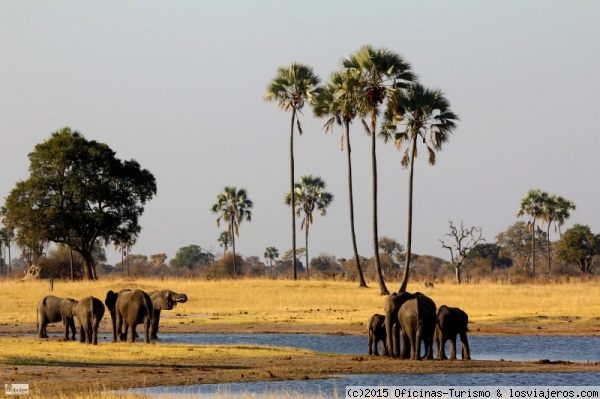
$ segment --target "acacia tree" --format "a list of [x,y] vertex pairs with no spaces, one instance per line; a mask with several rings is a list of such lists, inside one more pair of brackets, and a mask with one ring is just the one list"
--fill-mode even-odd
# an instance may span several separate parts
[[7,198],[5,222],[9,228],[15,229],[18,243],[33,238],[66,245],[81,255],[84,261],[84,279],[97,280],[93,252],[96,244],[114,242],[125,236],[136,235],[141,231],[139,219],[144,210],[144,206],[157,192],[155,177],[148,171],[142,168],[135,160],[121,161],[115,157],[115,152],[105,144],[85,139],[83,135],[66,127],[52,134],[50,139],[35,146],[34,151],[29,154],[30,166],[30,176],[27,180],[18,182]]
[[[430,165],[436,165],[436,151],[440,151],[454,129],[459,118],[450,108],[450,103],[446,98],[441,90],[431,90],[418,83],[413,83],[405,90],[396,90],[390,99],[385,115],[385,121],[382,131],[385,140],[394,139],[397,149],[401,149],[406,142],[406,149],[401,160],[402,167],[409,169],[408,193],[408,223],[407,242],[405,254],[405,265],[403,277],[399,292],[405,292],[408,280],[412,246],[413,202],[413,188],[415,160],[418,154],[417,149],[417,143],[421,140],[426,147],[429,156],[428,160]],[[398,133],[398,128],[404,129]]]
[[[281,67],[278,69],[276,77],[269,83],[265,97],[266,101],[276,101],[284,111],[291,110],[290,142],[290,190],[292,197],[292,203],[295,203],[294,198],[294,182],[295,178],[294,153],[294,126],[297,126],[299,134],[302,135],[302,130],[298,115],[306,103],[313,104],[320,90],[320,80],[311,67],[293,62],[289,68]],[[292,206],[292,251],[296,253],[296,233],[295,212]],[[297,280],[297,271],[296,258],[293,256],[292,261],[293,279]]]
[[367,287],[362,270],[359,257],[356,240],[354,213],[353,188],[350,131],[350,124],[356,117],[361,107],[360,87],[357,73],[347,70],[339,72],[334,72],[319,94],[314,108],[314,112],[317,117],[329,117],[324,126],[326,133],[332,131],[333,127],[336,123],[343,126],[340,144],[342,151],[344,148],[344,139],[346,148],[347,162],[350,221],[351,236],[355,262],[359,277],[359,287]]
[[559,258],[568,263],[575,263],[583,273],[593,273],[594,260],[600,253],[600,235],[594,235],[589,226],[577,224],[565,232],[559,241],[557,254]]
[[517,217],[521,217],[527,215],[530,219],[527,224],[528,227],[532,233],[531,247],[532,265],[532,274],[535,275],[535,237],[537,225],[536,221],[539,219],[544,217],[544,209],[549,200],[548,193],[538,189],[531,189],[526,195],[522,197],[518,212]]
[[296,195],[292,197],[292,193],[286,193],[284,203],[294,208],[297,216],[303,216],[301,228],[305,230],[305,235],[306,265],[307,275],[309,278],[309,262],[308,241],[309,229],[313,222],[313,212],[315,209],[319,210],[322,216],[326,214],[326,209],[333,200],[333,195],[325,190],[326,184],[320,177],[311,175],[301,176],[300,182],[295,184],[294,190]]
[[366,122],[365,118],[360,118],[367,133],[371,138],[372,200],[373,246],[376,271],[381,295],[389,294],[383,278],[378,246],[378,209],[377,205],[378,199],[377,172],[376,145],[377,120],[382,104],[395,92],[409,82],[416,80],[416,76],[412,73],[410,64],[404,61],[402,57],[384,48],[376,49],[366,44],[356,52],[342,61],[343,68],[356,75],[360,89],[359,100],[359,113],[369,117],[370,125]]
[[218,194],[216,203],[212,206],[211,210],[213,213],[220,214],[216,220],[217,228],[222,220],[228,223],[228,234],[231,240],[233,256],[233,275],[236,276],[235,238],[235,236],[239,236],[239,230],[241,223],[245,220],[251,221],[253,202],[247,196],[247,191],[243,188],[238,189],[234,186],[227,186],[222,193]]
[[461,220],[460,228],[449,221],[450,233],[445,235],[455,242],[448,245],[445,241],[440,240],[442,247],[450,250],[451,260],[455,268],[456,283],[461,284],[461,269],[464,263],[469,257],[470,252],[476,245],[485,240],[482,236],[482,227],[477,227],[465,228],[463,223]]
[[391,270],[394,257],[400,255],[404,250],[404,246],[394,239],[386,236],[379,239],[378,245],[381,251],[388,255],[390,259],[390,264],[388,268],[388,276],[391,276],[392,272]]

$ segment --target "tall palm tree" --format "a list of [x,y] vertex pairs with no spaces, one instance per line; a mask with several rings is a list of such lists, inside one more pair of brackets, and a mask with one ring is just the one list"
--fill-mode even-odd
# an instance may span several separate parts
[[350,222],[352,244],[355,261],[359,277],[359,287],[367,287],[362,270],[358,253],[356,240],[354,214],[353,187],[350,133],[350,124],[357,115],[360,108],[360,99],[359,82],[355,73],[347,70],[346,71],[334,72],[331,76],[329,81],[324,86],[317,99],[316,105],[314,107],[314,112],[317,117],[329,117],[324,126],[326,133],[332,131],[336,123],[343,126],[342,135],[340,143],[342,151],[344,148],[344,139],[346,144],[348,179]]
[[410,64],[404,61],[402,57],[384,48],[376,49],[366,44],[356,52],[342,61],[343,67],[352,72],[357,73],[360,87],[361,105],[361,112],[369,116],[370,124],[362,117],[362,124],[371,138],[372,189],[373,216],[373,247],[380,294],[389,294],[383,278],[378,247],[378,241],[377,176],[376,143],[377,120],[382,104],[399,88],[416,79],[415,75],[411,71]]
[[243,188],[238,189],[234,186],[226,186],[223,193],[218,194],[216,203],[211,207],[211,211],[216,214],[220,214],[216,220],[217,228],[222,220],[228,223],[228,234],[231,239],[233,255],[233,274],[236,275],[235,239],[235,236],[239,236],[239,230],[241,223],[245,220],[251,221],[253,202],[247,196],[247,191]]
[[548,270],[551,271],[551,258],[550,235],[550,228],[553,223],[555,224],[555,232],[557,229],[560,233],[560,228],[573,210],[575,210],[575,206],[574,202],[557,195],[551,195],[543,205],[543,219],[547,224],[547,250]]
[[532,274],[535,275],[535,235],[537,226],[536,221],[540,218],[544,218],[544,208],[549,199],[548,193],[538,189],[531,189],[526,195],[522,197],[518,212],[517,217],[525,216],[526,215],[530,217],[528,224],[529,229],[532,231]]
[[[294,204],[294,182],[295,178],[294,171],[294,125],[296,125],[300,134],[302,134],[302,130],[298,115],[301,111],[305,103],[313,104],[320,90],[320,80],[311,67],[293,62],[289,68],[281,67],[279,68],[275,77],[268,85],[265,97],[266,101],[276,101],[284,111],[291,110],[290,143],[290,190],[292,194],[292,201]],[[292,206],[292,250],[294,254],[296,253],[296,228],[294,208]],[[296,259],[294,255],[292,259],[293,279],[297,280],[297,270]]]
[[[417,149],[417,144],[420,140],[425,144],[429,155],[429,165],[435,165],[436,159],[436,151],[441,151],[443,143],[447,142],[451,133],[455,129],[458,116],[450,110],[450,104],[441,90],[431,90],[418,83],[413,83],[407,89],[394,91],[385,114],[385,122],[381,133],[386,141],[393,138],[398,149],[401,149],[406,142],[406,148],[402,157],[401,164],[404,168],[409,167],[408,206],[408,223],[407,242],[405,254],[405,265],[403,277],[399,292],[405,292],[408,280],[412,243],[413,199],[414,162],[418,154]],[[398,128],[404,129],[398,133]]]
[[308,238],[310,225],[313,224],[313,211],[316,209],[320,211],[321,215],[326,215],[326,209],[333,200],[333,195],[325,190],[326,184],[320,177],[311,175],[306,175],[301,177],[300,182],[295,184],[295,196],[290,192],[285,194],[285,204],[294,208],[297,216],[304,216],[302,220],[301,229],[305,230],[306,267],[307,271],[307,275],[309,278],[309,263]]
[[224,257],[229,246],[230,242],[229,232],[227,231],[222,231],[218,238],[218,242],[220,246],[224,248],[224,256],[223,254]]
[[[114,247],[121,252],[121,275],[124,271],[124,260],[126,259],[128,260],[127,269],[128,276],[130,272],[129,267],[129,258],[126,258],[129,254],[133,245],[137,242],[137,236],[133,234],[122,237],[114,242]],[[72,264],[72,259],[71,261]],[[72,254],[71,257],[72,258]]]
[[266,248],[263,257],[269,261],[269,265],[272,269],[273,263],[273,261],[279,257],[279,253],[277,248],[271,246]]

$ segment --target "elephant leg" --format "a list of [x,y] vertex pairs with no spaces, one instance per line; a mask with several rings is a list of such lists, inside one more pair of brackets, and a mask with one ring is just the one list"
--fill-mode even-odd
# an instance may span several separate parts
[[82,343],[84,343],[85,335],[83,324],[80,324],[79,329],[80,338],[79,342]]
[[372,349],[373,345],[373,339],[371,331],[369,331],[368,334],[368,355],[372,355],[373,353]]
[[150,343],[150,328],[151,320],[148,316],[144,322],[144,331],[145,335],[144,340],[145,343]]
[[97,338],[99,326],[101,319],[100,317],[95,317],[94,320],[92,327],[92,343],[93,345],[97,345],[98,343],[98,336]]
[[133,343],[135,342],[136,334],[136,325],[134,322],[127,327],[131,330],[130,331],[131,336],[129,341],[127,341]]
[[468,340],[466,333],[466,332],[460,334],[462,350],[462,359],[465,360],[471,360],[470,354],[470,350]]
[[401,334],[402,340],[402,347],[400,357],[402,359],[409,359],[411,355],[411,342],[407,333],[406,333],[404,329],[403,329]]
[[68,320],[65,318],[64,317],[62,321],[65,330],[64,337],[65,340],[69,340],[69,330],[70,326]]
[[46,330],[46,322],[44,321],[43,320],[40,324],[39,333],[39,337],[42,338],[48,338],[48,336]]
[[400,340],[401,329],[399,325],[394,325],[392,329],[392,347],[389,349],[391,352],[392,357],[402,357],[401,355]]
[[456,360],[456,336],[454,336],[450,338],[450,360]]
[[411,349],[413,352],[411,355],[411,359],[414,360],[421,360],[420,352],[421,348],[422,337],[421,330],[417,328],[416,334],[415,332],[413,340],[411,343]]
[[157,334],[159,328],[159,324],[160,316],[161,312],[160,309],[155,309],[154,312],[153,317],[151,321],[151,325],[150,336],[153,339],[158,339]]
[[386,344],[386,339],[383,338],[380,340],[382,344],[383,354],[384,355],[389,355],[389,351]]
[[440,340],[441,344],[440,348],[441,352],[438,358],[442,360],[446,360],[448,359],[445,352],[445,347],[446,341],[445,337],[442,337]]

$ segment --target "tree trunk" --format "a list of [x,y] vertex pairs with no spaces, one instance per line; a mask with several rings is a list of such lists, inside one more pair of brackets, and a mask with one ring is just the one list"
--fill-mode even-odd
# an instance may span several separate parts
[[535,225],[536,219],[534,216],[533,220],[532,231],[532,275],[535,276]]
[[75,250],[81,255],[83,259],[83,263],[84,279],[90,281],[96,280],[96,274],[94,270],[93,263],[92,254],[91,250],[85,249]]
[[348,179],[349,199],[350,217],[351,233],[354,256],[357,269],[359,277],[359,287],[367,287],[361,267],[358,253],[356,239],[354,217],[353,189],[352,174],[351,149],[350,141],[349,132],[349,122],[345,120],[346,140],[347,157],[348,171]]
[[376,119],[375,110],[373,109],[371,116],[371,148],[372,170],[372,190],[373,212],[372,216],[373,218],[373,238],[374,258],[375,260],[378,283],[381,295],[389,295],[389,292],[385,284],[382,273],[378,244],[378,219],[377,196],[377,173],[376,150]]
[[547,249],[548,267],[548,271],[551,272],[551,255],[550,240],[549,236],[550,232],[550,222],[548,222],[547,237]]
[[309,270],[309,254],[308,241],[309,229],[309,225],[307,221],[305,228],[305,237],[306,263],[306,269],[307,277],[308,281],[310,279]]
[[413,192],[414,170],[414,160],[416,152],[416,139],[414,139],[411,146],[410,155],[409,177],[408,200],[408,222],[407,241],[403,279],[398,293],[406,292],[409,274],[409,270],[412,244],[412,227],[413,205]]
[[296,280],[297,278],[296,246],[296,226],[295,203],[294,176],[294,153],[293,149],[294,147],[293,143],[294,139],[294,124],[296,116],[296,109],[293,107],[291,122],[290,145],[290,176],[291,198],[292,226],[292,267],[293,279]]
[[461,272],[460,265],[456,265],[455,263],[455,273],[457,284],[461,284]]
[[233,226],[230,226],[231,236],[232,247],[233,259],[233,275],[235,279],[237,272],[236,267],[236,263],[235,244],[235,235],[233,230]]

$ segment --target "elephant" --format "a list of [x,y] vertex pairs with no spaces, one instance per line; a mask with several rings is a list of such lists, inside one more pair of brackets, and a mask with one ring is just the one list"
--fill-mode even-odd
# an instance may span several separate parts
[[374,314],[370,319],[367,326],[368,344],[368,355],[379,355],[378,350],[378,344],[381,340],[383,349],[383,355],[388,355],[388,351],[386,343],[386,334],[384,322],[385,322],[385,316],[380,314]]
[[425,359],[433,359],[433,342],[436,323],[436,306],[433,300],[422,294],[417,293],[413,298],[408,300],[402,304],[398,312],[398,317],[401,330],[402,342],[402,349],[401,358],[415,360],[421,360],[420,350],[422,341],[425,345]]
[[105,306],[100,299],[90,296],[88,296],[80,300],[76,307],[74,312],[79,324],[80,342],[90,344],[97,345],[98,341],[97,337],[99,325],[105,313]]
[[437,358],[442,360],[447,359],[445,352],[445,342],[450,339],[450,360],[456,360],[456,336],[460,335],[462,351],[462,360],[471,360],[468,340],[467,336],[468,328],[468,316],[462,309],[450,307],[443,305],[439,308],[437,315],[437,320],[435,332],[435,337],[437,348]]
[[75,340],[76,332],[73,312],[78,302],[71,298],[64,298],[48,295],[43,298],[38,304],[37,309],[37,321],[38,337],[43,338],[48,338],[47,332],[46,330],[47,324],[62,321],[65,328],[65,340],[69,340],[69,329],[72,333],[72,340]]
[[129,342],[135,342],[137,324],[144,324],[144,330],[145,334],[144,343],[150,343],[149,334],[151,319],[153,312],[152,301],[150,297],[145,291],[137,290],[121,290],[118,294],[111,290],[107,292],[105,303],[111,314],[113,333],[113,342],[117,342],[117,334],[121,341],[126,341],[129,329],[131,334]]
[[180,294],[170,290],[163,290],[159,291],[148,292],[152,300],[153,312],[151,323],[150,339],[158,339],[157,334],[159,327],[159,325],[161,310],[170,310],[180,302],[184,304],[187,300],[187,295],[183,293]]
[[[426,338],[426,347],[429,342],[432,344],[435,325],[436,309],[435,303],[431,299],[419,292],[413,293],[404,292],[398,294],[394,293],[386,297],[384,305],[386,338],[389,356],[406,358],[411,356],[412,350],[411,340],[416,341],[417,332],[419,344],[423,338]],[[400,309],[406,302],[417,298],[421,298],[412,303],[412,307],[406,307],[404,314],[404,324],[409,327],[411,320],[415,322],[403,334],[404,348],[400,354],[400,333],[402,330],[402,324],[400,318]],[[415,308],[416,320],[409,319],[410,313],[409,309]],[[432,351],[425,356],[432,357]],[[420,308],[422,312],[417,312]],[[425,325],[421,324],[425,320]]]

